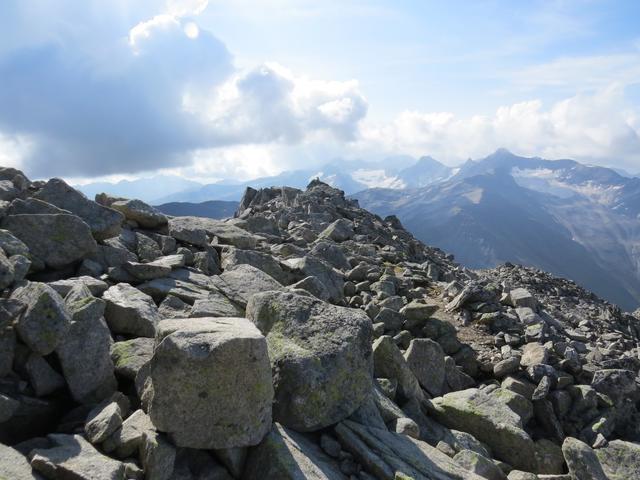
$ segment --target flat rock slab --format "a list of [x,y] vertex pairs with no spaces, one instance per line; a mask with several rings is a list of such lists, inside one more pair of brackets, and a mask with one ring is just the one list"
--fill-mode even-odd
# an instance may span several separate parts
[[16,450],[0,443],[0,479],[13,480],[43,480],[42,476],[33,470],[26,457]]
[[[177,232],[181,233],[180,237],[184,237],[184,231],[204,231],[207,235],[217,238],[217,243],[225,245],[232,245],[239,248],[254,249],[259,241],[263,240],[264,238],[246,231],[232,224],[221,221],[208,218],[200,217],[184,216],[186,217],[177,217],[169,219],[169,231],[172,236]],[[177,240],[182,240],[177,235]]]
[[242,447],[258,444],[271,428],[273,389],[266,339],[250,321],[241,318],[166,319],[160,323],[157,338],[158,343],[149,365],[149,377],[143,399],[148,406],[149,415],[158,430],[169,434],[177,446],[204,449]]
[[274,419],[284,425],[298,431],[314,431],[336,423],[352,414],[368,396],[372,387],[372,355],[371,351],[372,329],[370,320],[362,310],[338,307],[311,297],[281,292],[265,292],[253,296],[247,307],[247,315],[267,337],[275,387]]
[[347,480],[348,477],[341,473],[337,463],[321,450],[318,445],[300,434],[286,428],[278,424],[274,424],[273,429],[257,447],[252,450],[248,458],[243,476],[243,480],[261,480],[265,479],[294,480],[312,479],[317,480]]
[[379,479],[389,480],[410,478],[419,479],[464,480],[480,480],[484,478],[470,472],[459,466],[448,456],[424,442],[399,434],[378,428],[364,426],[353,421],[346,420],[336,426],[334,430],[343,449],[351,453],[358,462],[369,472]]
[[53,479],[107,480],[125,480],[125,465],[120,462],[102,454],[80,435],[51,434],[47,437],[54,446],[50,449],[36,449],[30,453],[31,466],[48,478]]

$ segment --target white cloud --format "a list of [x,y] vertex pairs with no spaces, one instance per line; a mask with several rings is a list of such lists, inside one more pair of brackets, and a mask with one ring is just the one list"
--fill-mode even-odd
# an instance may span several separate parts
[[267,63],[249,71],[240,73],[221,86],[211,95],[207,93],[203,96],[187,95],[184,100],[185,110],[200,116],[206,121],[212,132],[222,136],[227,143],[270,143],[274,142],[293,143],[303,142],[311,137],[326,136],[348,141],[356,139],[359,123],[366,115],[368,104],[361,92],[356,81],[319,81],[297,76],[279,64]]
[[481,158],[501,147],[505,147],[519,154],[552,158],[567,158],[611,164],[636,170],[640,164],[640,134],[638,111],[626,102],[623,88],[614,85],[591,94],[580,94],[556,103],[546,109],[539,99],[501,107],[491,116],[458,117],[449,112],[429,113],[410,111],[403,112],[390,124],[377,126],[368,124],[363,126],[362,137],[357,147],[361,153],[380,151],[388,153],[408,153],[416,156],[429,154],[450,164],[456,164],[468,158]]

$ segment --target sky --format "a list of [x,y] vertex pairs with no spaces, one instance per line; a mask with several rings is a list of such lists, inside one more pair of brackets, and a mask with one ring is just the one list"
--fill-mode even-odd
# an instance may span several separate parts
[[456,1],[264,0],[83,0],[4,0],[0,10],[0,165],[22,168],[31,179],[58,176],[74,180],[135,178],[162,172],[202,181],[225,179],[244,180],[287,170],[314,167],[338,159],[382,162],[395,155],[430,156],[450,165],[485,156],[502,146],[520,155],[564,158],[640,172],[640,2],[633,0]]

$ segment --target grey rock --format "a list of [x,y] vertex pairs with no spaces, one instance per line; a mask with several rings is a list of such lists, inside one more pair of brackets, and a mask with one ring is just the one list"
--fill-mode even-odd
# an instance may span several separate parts
[[372,387],[371,322],[363,311],[335,306],[310,297],[280,292],[263,292],[252,297],[247,308],[247,315],[267,338],[275,388],[274,419],[288,427],[298,431],[313,431],[333,424],[352,414],[368,395]]
[[232,301],[241,307],[245,307],[252,296],[258,293],[268,291],[283,290],[282,285],[269,275],[253,266],[246,264],[240,264],[226,270],[218,277],[220,281],[216,285],[219,290]]
[[74,399],[82,403],[92,403],[100,401],[111,395],[116,390],[116,380],[114,374],[114,367],[110,356],[111,336],[103,316],[105,305],[103,300],[93,297],[87,287],[79,285],[71,290],[65,298],[65,302],[68,310],[72,316],[72,322],[65,336],[56,348],[56,353],[60,361],[62,371]]
[[594,451],[588,445],[581,441],[571,437],[569,437],[564,440],[562,447],[562,451],[572,479],[579,480],[585,479],[594,480],[609,480],[603,469]]
[[13,265],[7,257],[4,252],[4,250],[0,249],[0,290],[1,290],[9,286],[14,282],[15,276],[15,270]]
[[109,288],[104,294],[103,298],[106,302],[105,317],[110,329],[116,333],[127,334],[148,337],[154,337],[159,319],[158,310],[152,298],[134,287],[124,283],[121,283]]
[[131,200],[118,200],[110,204],[112,209],[116,210],[122,213],[126,219],[135,221],[140,227],[153,229],[161,226],[167,224],[167,217],[158,210],[143,202],[140,200],[135,199]]
[[108,284],[101,280],[88,276],[82,276],[78,277],[74,277],[50,282],[47,284],[63,297],[65,297],[75,285],[81,284],[87,287],[92,295],[99,297],[109,288]]
[[176,445],[194,448],[227,448],[254,445],[260,442],[271,426],[271,406],[273,398],[273,389],[266,340],[250,321],[240,318],[201,318],[187,320],[174,319],[161,322],[157,338],[159,342],[149,365],[149,378],[144,397],[151,419],[158,430],[169,433]]
[[125,458],[133,455],[138,452],[139,447],[143,444],[144,435],[156,431],[150,417],[141,410],[136,410],[104,441],[102,446],[105,452],[110,453],[120,458]]
[[426,390],[433,396],[439,396],[443,393],[443,389],[445,380],[445,355],[440,345],[435,341],[428,339],[413,339],[410,344],[404,355],[405,360],[422,387]]
[[319,238],[329,238],[337,242],[342,242],[350,239],[355,235],[353,225],[351,221],[344,219],[338,219],[331,224],[324,230],[320,233]]
[[469,389],[450,393],[435,399],[429,403],[430,412],[437,420],[447,427],[468,432],[489,446],[497,458],[525,471],[535,471],[536,467],[534,443],[522,427],[522,419],[504,403],[477,389]]
[[140,337],[129,340],[116,342],[111,346],[110,352],[116,374],[134,381],[138,373],[150,360],[153,354],[155,340],[151,338]]
[[366,427],[347,420],[337,425],[334,430],[339,442],[345,450],[352,454],[356,461],[362,465],[366,471],[380,479],[391,480],[400,478],[466,480],[478,480],[482,478],[459,466],[448,456],[426,443],[407,436],[384,430],[370,427]]
[[28,257],[29,255],[29,250],[26,244],[16,237],[10,232],[7,230],[0,229],[0,247],[6,254],[9,257],[16,255],[22,255]]
[[66,382],[63,377],[50,366],[42,356],[32,353],[29,357],[25,365],[30,384],[33,388],[36,396],[44,396],[52,393],[64,387]]
[[89,226],[75,215],[61,214],[50,215],[42,214],[32,215],[11,215],[4,218],[1,223],[3,228],[8,230],[28,246],[32,261],[54,269],[64,267],[89,255],[96,251],[97,245],[91,233]]
[[103,442],[119,428],[121,427],[123,421],[121,408],[117,401],[109,401],[100,404],[90,411],[84,428],[85,436],[91,443],[96,444]]
[[471,450],[462,450],[453,457],[453,461],[465,469],[483,478],[490,480],[507,480],[507,477],[499,467],[489,459]]
[[145,473],[145,480],[171,480],[174,469],[176,454],[176,448],[161,434],[152,431],[143,433],[142,445],[140,451],[140,460]]
[[272,277],[280,283],[285,284],[289,283],[289,276],[282,268],[279,262],[274,259],[271,255],[261,252],[249,250],[244,250],[233,247],[227,247],[223,250],[221,265],[224,270],[243,264],[248,264],[264,272]]
[[192,308],[189,317],[236,317],[244,315],[244,309],[234,303],[221,293],[217,291],[213,291],[205,298],[195,300]]
[[308,255],[301,258],[288,259],[285,263],[295,272],[299,272],[303,277],[312,276],[316,277],[322,283],[329,294],[329,301],[336,303],[341,302],[344,296],[344,280],[343,275],[329,264],[317,258]]
[[152,280],[158,278],[166,277],[171,273],[172,269],[171,267],[160,263],[152,262],[147,263],[131,262],[125,262],[123,265],[124,270],[137,280],[142,281]]
[[620,402],[627,398],[634,398],[638,390],[635,380],[635,373],[629,370],[615,369],[605,369],[596,371],[592,380],[591,385],[595,390],[610,397],[615,402]]
[[265,479],[298,480],[308,479],[323,480],[348,480],[346,476],[342,474],[337,464],[313,442],[302,435],[286,428],[276,423],[271,431],[257,447],[251,451],[247,459],[245,471],[242,479],[247,480],[261,480]]
[[4,480],[41,480],[44,478],[33,470],[25,456],[15,449],[0,443],[0,478]]
[[15,327],[20,338],[32,351],[42,355],[47,355],[54,351],[67,332],[71,323],[71,319],[62,299],[59,294],[46,284],[35,282],[28,282],[13,291],[11,298],[19,301],[26,305],[24,312],[18,317]]
[[373,347],[374,375],[377,377],[383,377],[397,380],[398,384],[397,392],[405,401],[413,398],[422,399],[424,396],[417,379],[401,352],[391,337],[385,335],[380,337],[374,342]]
[[64,181],[58,178],[55,178],[48,181],[33,197],[34,198],[48,203],[54,205],[59,208],[66,210],[79,217],[90,227],[93,235],[96,240],[102,240],[116,236],[120,233],[122,223],[124,219],[123,215],[110,208],[101,205],[87,198],[80,192],[67,185]]
[[640,444],[619,440],[614,440],[609,442],[606,447],[595,450],[595,453],[599,460],[603,470],[609,479],[614,480],[624,480],[634,478],[640,478]]
[[98,451],[80,435],[50,434],[48,438],[54,446],[46,449],[36,449],[30,453],[31,466],[46,477],[52,479],[103,480],[125,480],[125,467],[123,463],[112,459],[102,454]]

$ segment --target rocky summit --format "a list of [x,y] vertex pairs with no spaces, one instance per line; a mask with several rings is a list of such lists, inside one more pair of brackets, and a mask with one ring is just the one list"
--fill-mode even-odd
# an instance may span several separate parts
[[0,479],[146,480],[406,480],[410,479],[571,480],[640,478],[639,350],[640,314],[628,314],[569,281],[529,268],[508,264],[489,270],[470,270],[456,264],[450,255],[417,241],[394,216],[382,218],[360,208],[341,191],[315,180],[304,190],[288,187],[247,189],[234,219],[168,216],[141,201],[100,194],[92,201],[59,179],[30,182],[18,169],[0,168]]

